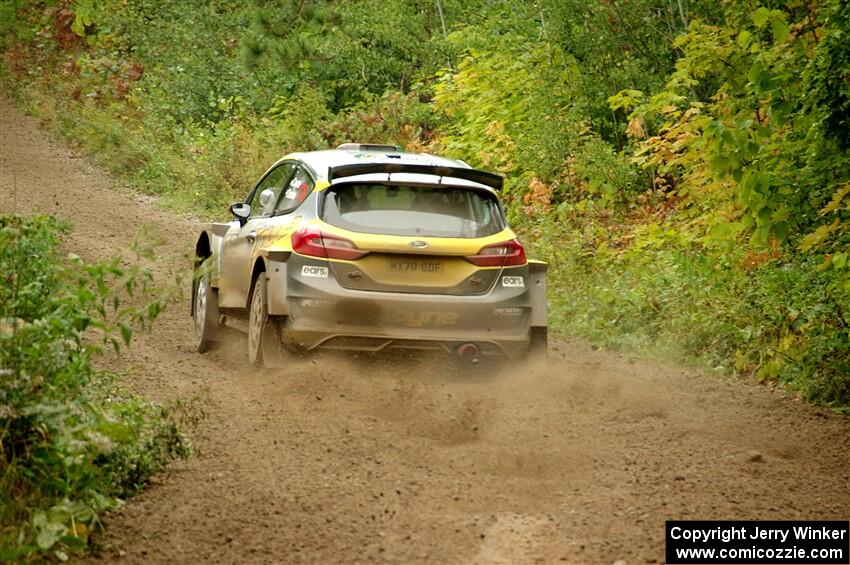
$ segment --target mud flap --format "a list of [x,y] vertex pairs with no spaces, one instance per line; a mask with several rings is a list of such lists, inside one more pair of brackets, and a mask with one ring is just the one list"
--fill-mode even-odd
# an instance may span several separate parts
[[546,280],[548,264],[540,261],[529,261],[529,293],[532,310],[530,322],[530,326],[545,328],[548,326],[548,318]]
[[279,320],[270,317],[264,329],[261,343],[264,367],[273,369],[286,368],[288,355],[286,350],[282,342],[280,324]]
[[538,360],[545,360],[548,356],[548,327],[532,327],[531,330],[529,348],[527,354],[527,359]]
[[287,270],[288,264],[284,261],[278,261],[270,259],[267,263],[267,273],[268,284],[267,288],[268,312],[269,316],[287,316],[289,313],[286,301],[287,293]]
[[534,359],[546,359],[548,355],[548,312],[546,292],[546,276],[548,267],[546,263],[538,261],[529,261],[529,277],[530,283],[529,288],[532,310],[530,321],[530,342],[527,357]]

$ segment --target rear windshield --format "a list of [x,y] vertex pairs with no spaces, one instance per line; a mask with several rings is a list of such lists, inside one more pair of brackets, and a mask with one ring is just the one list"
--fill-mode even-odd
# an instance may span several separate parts
[[357,232],[407,236],[476,238],[494,234],[504,229],[504,223],[495,195],[472,189],[441,187],[436,188],[370,184],[358,185],[347,184],[329,189],[324,201],[322,219],[332,225]]

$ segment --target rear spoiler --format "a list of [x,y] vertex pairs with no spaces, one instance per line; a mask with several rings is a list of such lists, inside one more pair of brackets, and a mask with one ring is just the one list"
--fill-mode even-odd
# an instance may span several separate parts
[[386,173],[384,174],[405,173],[423,174],[462,179],[478,183],[500,191],[503,186],[504,178],[500,175],[494,173],[468,168],[431,165],[396,163],[358,163],[333,167],[329,167],[328,182],[342,178],[360,175]]

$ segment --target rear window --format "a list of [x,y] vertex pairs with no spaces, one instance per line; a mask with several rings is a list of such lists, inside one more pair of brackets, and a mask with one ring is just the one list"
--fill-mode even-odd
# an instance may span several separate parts
[[356,232],[406,236],[476,238],[494,234],[504,229],[504,223],[495,195],[472,189],[442,187],[436,188],[370,184],[366,185],[347,184],[329,189],[324,201],[322,219],[332,225]]

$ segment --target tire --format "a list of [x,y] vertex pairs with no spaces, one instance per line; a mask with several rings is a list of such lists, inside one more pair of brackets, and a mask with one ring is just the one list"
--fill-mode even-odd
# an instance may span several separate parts
[[280,330],[277,321],[269,317],[267,303],[267,282],[265,272],[260,272],[252,287],[249,315],[248,344],[248,357],[252,366],[274,368],[284,366],[284,352],[280,334]]
[[193,329],[195,349],[200,353],[208,351],[216,344],[219,333],[219,327],[220,315],[218,305],[217,290],[210,286],[210,274],[205,267],[208,261],[204,261],[196,272],[196,278],[193,284]]

